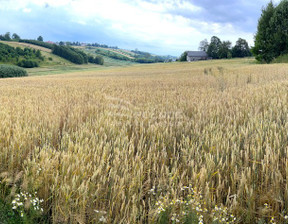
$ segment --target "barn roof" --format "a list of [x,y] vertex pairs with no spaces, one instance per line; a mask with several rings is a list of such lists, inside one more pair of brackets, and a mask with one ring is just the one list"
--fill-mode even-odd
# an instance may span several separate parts
[[192,57],[208,57],[207,53],[204,51],[188,51],[187,54],[187,56]]

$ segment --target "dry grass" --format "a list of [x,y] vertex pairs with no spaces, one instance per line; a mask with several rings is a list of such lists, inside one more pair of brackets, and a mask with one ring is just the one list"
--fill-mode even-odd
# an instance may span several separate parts
[[[0,179],[15,188],[14,184],[27,192],[37,191],[39,198],[44,199],[44,212],[50,213],[53,223],[97,223],[106,219],[107,223],[153,223],[159,221],[157,216],[158,202],[164,199],[175,200],[184,198],[182,188],[189,185],[202,192],[201,199],[207,206],[208,210],[216,205],[226,206],[237,218],[238,223],[256,223],[259,218],[267,222],[273,218],[282,224],[288,208],[288,156],[288,66],[283,64],[271,65],[252,65],[249,60],[232,60],[193,63],[183,63],[137,66],[101,71],[74,73],[56,76],[34,77],[0,80]],[[156,190],[155,194],[151,194],[151,189]]]

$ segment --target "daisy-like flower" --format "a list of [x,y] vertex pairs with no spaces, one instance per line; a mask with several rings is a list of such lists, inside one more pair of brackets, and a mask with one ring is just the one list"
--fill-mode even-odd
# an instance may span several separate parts
[[105,217],[103,216],[98,220],[101,222],[102,222],[106,223],[107,221]]

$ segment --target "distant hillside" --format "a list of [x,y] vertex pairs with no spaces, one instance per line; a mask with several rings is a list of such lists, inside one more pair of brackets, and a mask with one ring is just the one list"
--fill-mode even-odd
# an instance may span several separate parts
[[18,65],[18,66],[26,68],[39,67],[39,65],[43,60],[44,62],[44,58],[42,55],[40,50],[38,49],[34,49],[26,47],[24,48],[10,46],[4,43],[0,43],[0,62],[2,63]]
[[176,57],[170,56],[160,56],[151,54],[151,53],[139,51],[132,51],[116,48],[118,49],[112,48],[107,48],[91,46],[82,46],[78,48],[80,48],[87,52],[98,55],[100,55],[117,60],[128,61],[136,63],[158,63],[171,61],[176,59]]
[[[23,50],[26,48],[34,50],[39,50],[43,59],[43,60],[38,61],[40,67],[41,66],[46,66],[65,65],[72,65],[72,63],[67,60],[55,55],[51,53],[51,50],[43,47],[38,46],[33,44],[23,43],[13,41],[0,41],[0,43],[5,44],[3,45],[9,46],[16,49],[19,48]],[[4,64],[17,64],[17,55],[15,58],[15,55],[11,54],[7,54],[6,57],[10,59],[1,59],[0,58],[0,63]]]
[[[42,66],[48,62],[54,61],[52,55],[56,55],[66,60],[75,64],[89,64],[88,63],[103,65],[105,60],[100,56],[96,56],[88,55],[81,50],[68,46],[62,46],[56,45],[34,40],[19,40],[19,42],[15,41],[1,41],[0,50],[0,63],[13,64],[23,67],[29,68]],[[48,58],[43,57],[41,52],[45,52]]]

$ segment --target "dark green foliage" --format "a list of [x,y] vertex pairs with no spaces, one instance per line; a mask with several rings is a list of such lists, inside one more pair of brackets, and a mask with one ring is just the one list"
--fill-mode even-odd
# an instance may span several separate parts
[[258,22],[257,32],[255,36],[255,45],[252,49],[252,52],[257,60],[261,62],[263,62],[270,63],[276,56],[276,51],[275,53],[273,49],[274,43],[274,38],[273,36],[275,32],[275,28],[272,25],[272,19],[275,11],[275,7],[271,1],[267,6],[267,7],[262,10],[262,13],[260,18]]
[[87,54],[80,50],[76,48],[70,47],[68,46],[70,49],[74,51],[78,54],[82,56],[83,60],[83,61],[86,65],[88,62],[88,58]]
[[11,32],[7,32],[4,36],[5,40],[10,41],[11,40],[10,33]]
[[0,62],[9,63],[17,65],[23,67],[29,67],[29,68],[33,67],[37,67],[39,66],[39,62],[44,60],[44,59],[39,50],[28,48],[21,49],[20,47],[16,47],[16,48],[9,46],[10,45],[0,43]]
[[252,56],[252,54],[248,45],[247,41],[245,39],[239,38],[236,43],[236,44],[232,49],[232,57],[247,57]]
[[11,205],[9,205],[0,199],[0,223],[3,224],[19,224],[23,223],[22,218],[21,219],[20,215],[15,215],[11,207]]
[[43,42],[43,37],[41,36],[40,35],[37,39],[37,41]]
[[19,41],[21,39],[19,35],[15,33],[12,35],[12,39],[16,41]]
[[188,54],[186,50],[184,53],[183,52],[179,59],[179,61],[183,62],[186,61],[187,61],[187,54]]
[[272,0],[262,11],[261,17],[258,22],[257,32],[255,36],[255,46],[253,49],[253,53],[258,61],[262,62],[269,63],[274,59],[280,56],[288,53],[288,0],[282,0],[277,6],[273,5]]
[[54,48],[53,47],[53,44],[48,43],[46,42],[35,40],[22,39],[18,41],[21,42],[28,43],[36,45],[50,49]]
[[104,64],[104,60],[103,57],[98,56],[94,57],[90,55],[88,57],[88,62],[91,63],[102,65]]
[[[94,59],[88,57],[87,54],[80,50],[69,46],[62,46],[54,45],[53,48],[52,53],[59,56],[64,58],[76,64],[87,64],[88,62],[89,61],[90,63],[102,64],[104,63],[103,58],[101,60],[100,57],[92,58]],[[90,61],[94,61],[92,62],[91,62]]]
[[249,47],[247,42],[245,39],[239,38],[234,47],[232,49],[232,43],[229,41],[224,41],[222,42],[217,36],[213,36],[210,43],[208,43],[206,39],[200,42],[199,49],[200,50],[205,51],[208,55],[210,57],[214,59],[219,59],[237,57],[247,57],[252,55],[252,54]]
[[0,35],[0,40],[7,41],[19,41],[20,37],[18,34],[14,33],[13,34],[11,38],[10,32],[6,32],[4,35]]
[[218,54],[219,54],[219,58],[230,58],[231,56],[231,47],[232,43],[229,41],[223,41],[220,47]]
[[28,75],[26,71],[23,69],[19,67],[11,65],[0,65],[0,78],[17,77],[27,76]]
[[16,64],[21,67],[28,68],[39,67],[39,63],[37,61],[29,60],[22,60]]
[[94,60],[95,65],[96,64],[103,65],[104,64],[104,60],[103,57],[99,56],[96,56]]
[[54,45],[52,51],[53,54],[57,55],[66,59],[76,64],[84,64],[84,59],[81,54],[79,54],[70,47],[64,46],[62,46]]
[[222,43],[220,39],[218,37],[214,36],[211,39],[211,41],[207,50],[207,52],[208,56],[213,58],[214,59],[219,59],[220,57],[220,53],[222,45]]
[[283,0],[275,9],[273,16],[271,19],[272,32],[273,31],[275,30],[274,36],[273,34],[274,40],[273,45],[273,49],[275,52],[276,56],[278,56],[284,53],[288,53],[288,2],[287,0]]

